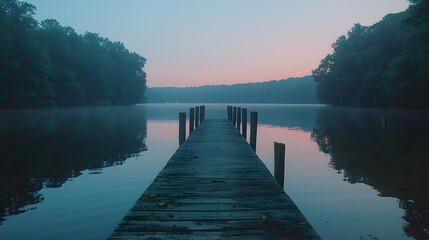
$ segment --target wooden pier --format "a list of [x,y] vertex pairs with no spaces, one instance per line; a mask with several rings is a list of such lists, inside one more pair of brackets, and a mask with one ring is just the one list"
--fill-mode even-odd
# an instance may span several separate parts
[[109,239],[289,239],[321,239],[293,202],[286,194],[254,151],[237,129],[229,120],[206,119],[192,133],[184,143],[180,146],[164,168],[123,219]]

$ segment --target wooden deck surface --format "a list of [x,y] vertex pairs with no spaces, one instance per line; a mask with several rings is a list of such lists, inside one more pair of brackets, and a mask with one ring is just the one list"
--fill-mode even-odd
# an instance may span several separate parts
[[320,239],[317,234],[296,206],[279,185],[265,166],[246,141],[228,120],[206,119],[190,136],[185,143],[180,146],[164,168],[123,219],[111,235],[110,239]]

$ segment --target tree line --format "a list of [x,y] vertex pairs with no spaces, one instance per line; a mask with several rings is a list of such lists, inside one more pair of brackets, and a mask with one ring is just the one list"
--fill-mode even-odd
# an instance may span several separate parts
[[183,88],[175,87],[164,87],[148,88],[146,94],[147,102],[154,103],[164,103],[168,102],[173,103],[177,102],[194,103],[202,102],[211,103],[227,103],[231,102],[242,103],[288,103],[295,104],[299,103],[308,104],[319,103],[316,96],[316,84],[311,76],[299,78],[291,78],[284,80],[276,80],[258,83],[251,83],[228,85],[210,85],[198,87],[187,87]]
[[383,20],[371,26],[363,26],[356,23],[346,36],[340,36],[332,46],[334,51],[323,59],[317,69],[313,70],[313,77],[318,84],[317,93],[319,100],[323,103],[335,105],[354,106],[389,107],[416,108],[429,108],[429,0],[410,0],[410,7],[404,12],[385,16]]
[[66,106],[125,104],[137,103],[144,101],[144,93],[146,86],[146,75],[143,69],[146,59],[139,55],[126,49],[121,42],[113,42],[94,33],[77,34],[73,28],[61,26],[56,20],[50,19],[39,22],[33,18],[36,9],[34,5],[16,0],[0,0],[0,108],[18,108]]

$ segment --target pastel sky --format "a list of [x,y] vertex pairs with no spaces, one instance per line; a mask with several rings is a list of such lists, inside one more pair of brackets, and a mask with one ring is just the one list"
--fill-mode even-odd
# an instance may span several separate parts
[[339,36],[347,33],[355,23],[371,25],[381,20],[385,14],[403,11],[408,7],[408,0],[248,0],[130,0],[26,0],[37,7],[36,19],[41,20],[51,18],[58,20],[62,26],[72,26],[79,34],[88,31],[98,33],[103,37],[107,37],[111,40],[123,42],[128,49],[138,53],[147,59],[146,67],[148,86],[197,86],[211,84],[229,84],[251,82],[260,82],[297,76],[310,75],[312,69],[317,68],[319,61],[332,51],[331,45]]

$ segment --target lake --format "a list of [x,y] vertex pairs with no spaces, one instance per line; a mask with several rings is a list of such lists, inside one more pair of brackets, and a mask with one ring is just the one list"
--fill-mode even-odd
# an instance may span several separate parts
[[[196,104],[143,104],[132,106],[21,110],[0,110],[0,239],[105,239],[110,235],[118,223],[165,165],[178,147],[178,112],[188,111]],[[273,173],[274,141],[286,143],[285,190],[323,239],[429,239],[429,111],[414,110],[350,108],[330,107],[318,105],[249,104],[229,104],[248,108],[248,112],[257,111],[259,115],[257,153],[269,170]],[[226,118],[226,104],[206,104],[206,118]]]

